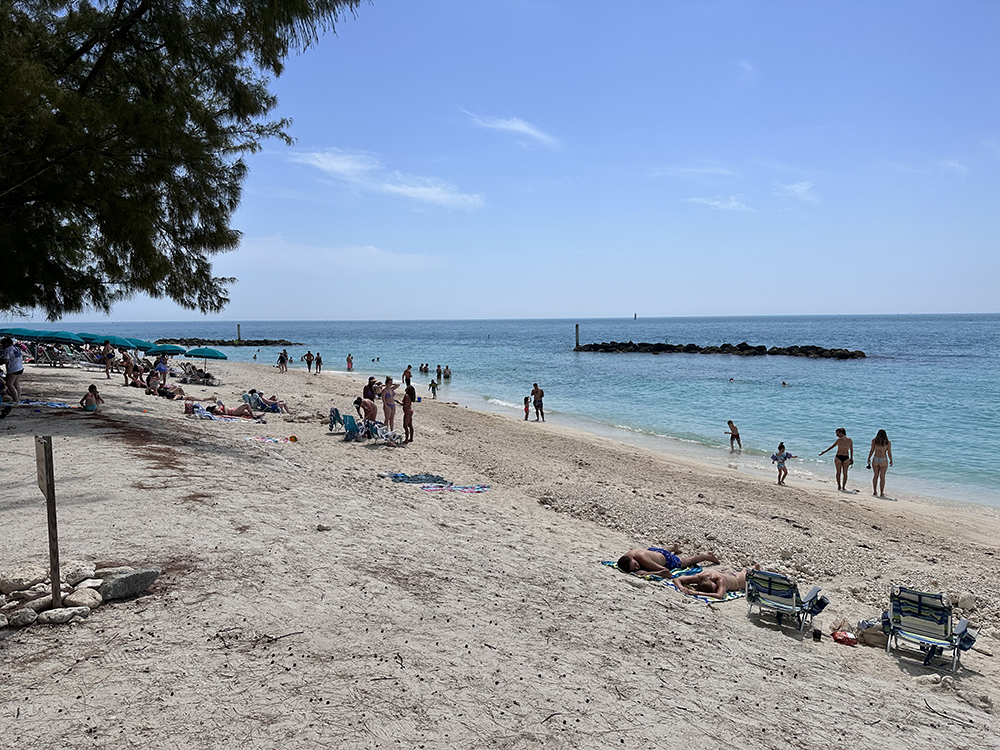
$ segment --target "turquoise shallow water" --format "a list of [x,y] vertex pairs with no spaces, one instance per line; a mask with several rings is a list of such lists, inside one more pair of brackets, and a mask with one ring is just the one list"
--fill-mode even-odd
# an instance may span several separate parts
[[[888,487],[944,498],[978,502],[1000,507],[992,432],[1000,416],[1000,315],[909,315],[905,316],[818,316],[569,320],[351,322],[322,321],[242,322],[243,338],[285,338],[305,344],[289,348],[296,368],[306,348],[322,352],[326,370],[344,371],[346,354],[353,353],[356,372],[398,377],[408,364],[450,365],[455,375],[438,397],[519,417],[533,381],[543,386],[548,419],[629,441],[751,471],[771,471],[769,457],[781,439],[800,459],[788,465],[794,477],[833,479],[832,453],[820,458],[816,455],[833,442],[835,428],[844,426],[855,441],[857,457],[851,480],[862,492],[871,484],[864,466],[870,441],[879,427],[888,430],[896,464],[890,471]],[[609,340],[709,344],[746,342],[771,346],[807,344],[865,350],[867,359],[838,361],[783,357],[737,357],[729,355],[669,354],[661,355],[574,353],[574,324],[581,323],[581,343]],[[153,339],[166,336],[235,338],[236,322],[114,323],[75,324],[71,329]],[[727,418],[738,424],[746,450],[731,455],[725,433]],[[255,349],[225,349],[232,359],[251,361]],[[258,352],[259,363],[274,363],[278,349]]]

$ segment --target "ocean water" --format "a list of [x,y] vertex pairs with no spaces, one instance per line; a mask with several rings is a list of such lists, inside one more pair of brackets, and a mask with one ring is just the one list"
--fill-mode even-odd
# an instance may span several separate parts
[[[243,339],[287,339],[304,344],[289,349],[295,369],[306,349],[323,353],[325,371],[346,371],[345,355],[353,354],[356,374],[399,377],[407,365],[450,365],[454,379],[441,385],[439,398],[523,419],[523,399],[536,381],[544,389],[546,418],[638,445],[678,453],[750,473],[773,474],[769,458],[781,440],[799,458],[787,464],[793,477],[833,482],[833,453],[817,456],[835,440],[835,428],[843,426],[856,443],[851,487],[870,493],[871,473],[864,469],[870,443],[878,429],[886,429],[893,445],[894,467],[888,472],[887,495],[897,490],[1000,507],[993,431],[1000,422],[1000,315],[902,315],[623,319],[352,322],[323,321],[241,322]],[[866,359],[842,361],[787,357],[684,354],[610,354],[573,352],[575,323],[580,323],[580,343],[617,340],[712,345],[728,342],[785,346],[809,344],[866,351]],[[74,324],[70,329],[153,339],[164,337],[236,338],[236,322],[130,323]],[[222,349],[234,360],[273,364],[279,350]],[[732,454],[726,433],[729,418],[738,425],[745,449]],[[414,377],[420,395],[428,397],[427,376]]]

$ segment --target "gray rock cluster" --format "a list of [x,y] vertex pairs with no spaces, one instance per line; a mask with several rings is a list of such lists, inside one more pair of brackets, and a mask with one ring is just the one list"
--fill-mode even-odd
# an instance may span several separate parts
[[744,341],[736,345],[725,343],[718,346],[710,346],[702,347],[692,343],[684,345],[676,344],[639,342],[641,343],[613,341],[576,346],[573,351],[582,352],[629,353],[650,353],[654,354],[673,353],[726,354],[740,356],[793,356],[815,358],[842,359],[860,359],[866,356],[863,351],[838,348],[829,349],[813,345],[781,347],[759,345],[753,346]]
[[52,608],[51,585],[47,569],[35,566],[25,566],[8,570],[0,570],[0,628],[20,628],[35,624],[60,624],[87,616],[105,601],[130,598],[144,592],[160,574],[160,568],[135,569],[130,567],[96,568],[92,563],[72,562],[62,566],[62,607]]

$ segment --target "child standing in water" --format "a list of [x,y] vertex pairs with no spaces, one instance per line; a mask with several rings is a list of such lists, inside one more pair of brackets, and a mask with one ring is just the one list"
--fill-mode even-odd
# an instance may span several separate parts
[[529,415],[529,409],[530,397],[526,396],[524,399],[524,421],[528,421]]
[[738,445],[741,450],[742,446],[739,430],[732,420],[728,420],[727,423],[730,429],[726,434],[730,436],[731,450],[735,450],[735,446]]
[[778,447],[777,453],[773,454],[771,458],[772,462],[777,464],[777,470],[778,474],[777,485],[785,485],[784,480],[788,473],[785,462],[789,459],[798,457],[786,451],[785,443],[781,442]]
[[431,380],[428,387],[432,394],[432,398],[435,399],[437,398],[437,390],[438,386],[437,381]]

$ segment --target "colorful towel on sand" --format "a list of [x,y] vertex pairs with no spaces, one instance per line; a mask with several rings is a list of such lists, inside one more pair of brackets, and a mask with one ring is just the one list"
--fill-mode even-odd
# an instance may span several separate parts
[[285,438],[280,438],[268,436],[247,436],[243,439],[250,441],[256,441],[270,443],[292,443],[297,442],[297,438],[293,437]]
[[404,473],[396,473],[391,475],[391,480],[395,483],[428,484],[443,485],[449,485],[453,484],[440,476],[436,475],[428,474],[408,475]]
[[266,420],[258,418],[253,420],[247,420],[237,417],[232,417],[219,415],[215,415],[209,412],[200,404],[194,402],[193,407],[195,413],[192,415],[200,419],[207,419],[213,421],[232,422],[243,423],[241,422],[253,421],[259,423],[266,423]]
[[74,408],[67,403],[59,402],[46,402],[35,400],[22,400],[17,406],[44,406],[54,408]]
[[[626,573],[617,567],[617,561],[602,561],[601,564],[612,568],[619,572],[634,577],[655,582],[662,582],[668,585],[673,585],[668,581],[659,575],[651,574]],[[692,566],[685,568],[671,569],[671,578],[675,578],[684,575],[693,575],[702,572],[702,568],[698,566]]]
[[450,491],[466,493],[482,493],[490,490],[490,485],[484,484],[469,486],[462,486],[435,484],[424,484],[419,488],[426,491]]

